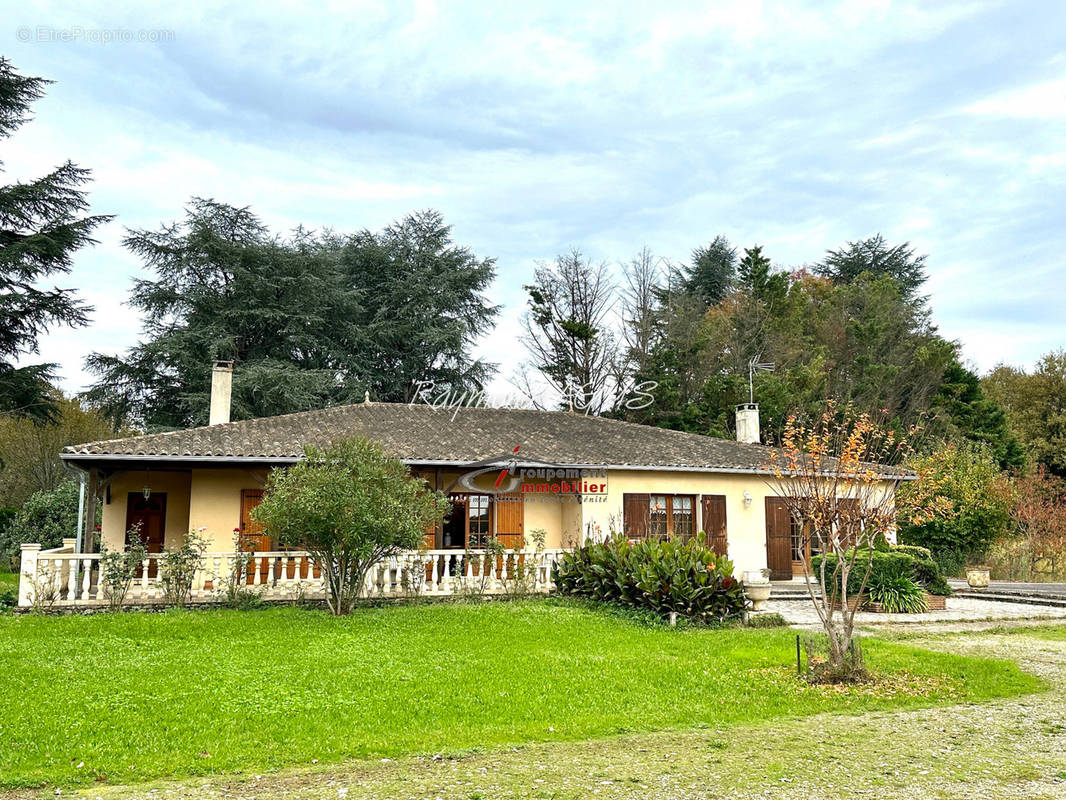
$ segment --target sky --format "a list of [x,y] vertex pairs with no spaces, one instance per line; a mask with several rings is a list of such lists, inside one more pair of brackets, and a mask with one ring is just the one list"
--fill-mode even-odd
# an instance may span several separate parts
[[496,391],[522,366],[516,339],[534,263],[576,247],[596,261],[625,262],[643,247],[677,263],[719,233],[743,248],[759,243],[779,267],[792,268],[818,261],[827,249],[881,232],[891,244],[908,241],[928,257],[928,292],[941,333],[960,342],[965,360],[981,372],[1002,361],[1028,367],[1044,352],[1066,345],[1062,286],[1066,269],[1066,2],[656,3],[234,3],[214,7],[185,1],[147,10],[126,2],[31,3],[0,0],[0,50],[20,71],[56,81],[34,108],[35,119],[0,145],[4,183],[38,177],[68,158],[93,171],[92,212],[115,215],[62,280],[96,308],[88,329],[52,331],[42,339],[40,359],[59,363],[63,389],[76,392],[93,380],[83,369],[88,352],[118,353],[138,340],[141,319],[125,304],[133,279],[146,276],[138,260],[120,246],[126,228],[154,228],[179,218],[193,195],[251,207],[271,228],[379,229],[414,209],[438,208],[452,226],[456,241],[498,261],[492,299],[504,307],[495,332],[478,346],[481,355],[502,365]]

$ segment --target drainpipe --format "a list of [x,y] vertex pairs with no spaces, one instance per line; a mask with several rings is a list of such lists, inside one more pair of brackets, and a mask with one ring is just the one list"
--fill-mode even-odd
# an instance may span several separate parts
[[74,466],[64,461],[63,466],[70,472],[77,477],[79,484],[79,498],[77,523],[75,552],[80,553],[83,551],[83,538],[85,527],[84,513],[85,509],[86,487],[88,474],[86,470]]

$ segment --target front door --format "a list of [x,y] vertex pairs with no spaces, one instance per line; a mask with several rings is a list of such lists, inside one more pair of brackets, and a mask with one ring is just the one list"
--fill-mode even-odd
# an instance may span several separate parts
[[452,549],[463,549],[466,545],[467,513],[467,496],[463,494],[450,494],[449,498],[451,505],[451,510],[443,522],[442,537],[442,547]]
[[773,580],[790,580],[793,574],[793,559],[791,515],[783,499],[774,497],[766,497],[765,502],[767,565]]
[[130,531],[137,531],[149,553],[158,553],[163,551],[165,539],[166,493],[153,493],[146,499],[142,493],[132,492],[128,494],[126,525],[126,546],[130,544]]

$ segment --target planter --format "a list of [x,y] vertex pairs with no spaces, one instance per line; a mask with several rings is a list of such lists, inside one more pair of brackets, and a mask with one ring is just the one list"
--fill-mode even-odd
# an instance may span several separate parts
[[990,580],[990,570],[987,568],[969,568],[966,572],[967,583],[972,588],[988,588]]
[[762,583],[755,583],[745,584],[744,589],[746,596],[752,602],[752,611],[761,611],[763,604],[770,598],[772,587],[768,581]]
[[[873,613],[887,613],[880,603],[870,602],[866,594],[848,597],[848,605],[851,610],[857,607],[862,611]],[[928,611],[946,611],[946,597],[933,595],[926,592],[924,596]],[[841,603],[837,600],[833,600],[833,610],[841,610]]]

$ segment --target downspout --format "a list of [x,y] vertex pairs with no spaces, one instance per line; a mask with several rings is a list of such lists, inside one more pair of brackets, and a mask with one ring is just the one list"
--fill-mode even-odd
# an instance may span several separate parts
[[85,511],[86,487],[88,474],[87,470],[75,466],[64,460],[62,465],[70,472],[77,477],[79,484],[79,496],[75,552],[79,553],[83,552],[83,540],[85,525],[84,515]]

